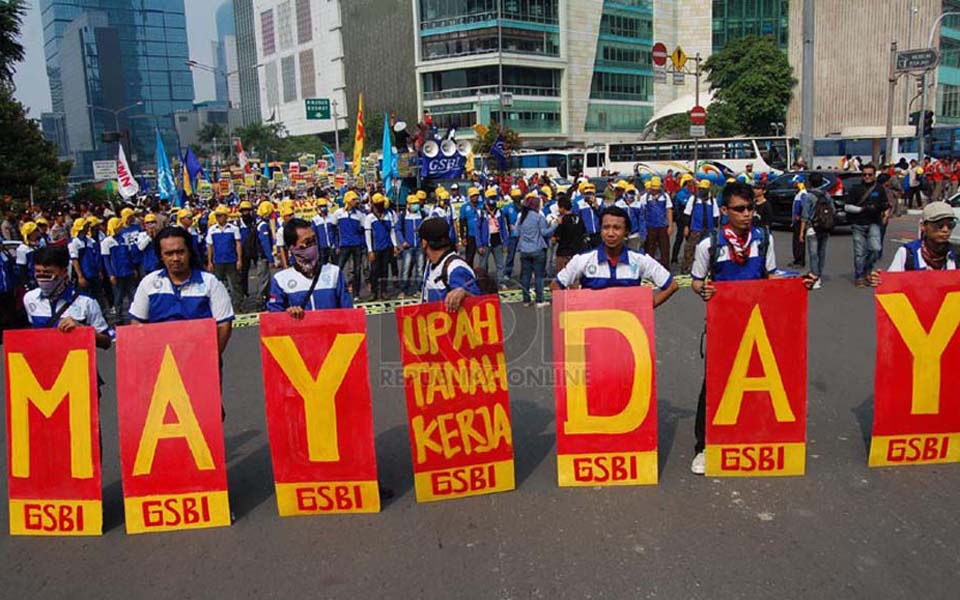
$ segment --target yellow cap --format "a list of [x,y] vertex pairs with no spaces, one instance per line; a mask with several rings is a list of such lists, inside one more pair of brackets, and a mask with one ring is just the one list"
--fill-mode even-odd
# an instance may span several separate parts
[[252,210],[253,206],[251,202],[244,200],[239,205],[239,210]]
[[586,194],[596,194],[596,188],[594,184],[588,183],[582,183],[580,187],[581,193]]
[[422,190],[418,190],[415,195],[421,200],[426,200],[428,196],[427,195],[426,191]]
[[111,236],[116,235],[120,228],[122,224],[121,218],[113,217],[108,220],[107,225],[107,235]]
[[288,199],[283,199],[280,203],[281,210],[285,208],[286,207],[293,207],[294,203],[292,199],[286,198]]
[[47,219],[43,217],[40,217],[36,219],[35,224],[39,226],[40,225],[49,225],[49,223]]
[[438,187],[435,193],[438,199],[446,200],[450,198],[450,193],[446,189],[442,187]]
[[322,197],[316,200],[316,206],[319,207],[327,207],[329,203],[328,199],[324,197]]
[[258,205],[257,212],[258,216],[262,218],[266,218],[273,214],[275,208],[272,202],[268,200],[264,200]]
[[635,193],[638,191],[635,185],[631,184],[629,184],[625,189],[625,193]]
[[151,213],[146,216],[144,220],[144,223],[157,223],[157,219],[156,215]]
[[387,203],[387,198],[380,193],[375,193],[371,200],[373,204],[381,205]]
[[122,221],[126,221],[130,216],[134,215],[134,209],[127,207],[121,210],[120,217]]
[[467,192],[468,197],[479,196],[480,194],[480,190],[476,187],[470,187]]
[[32,233],[36,231],[38,225],[34,222],[25,222],[21,227],[21,234],[24,239],[27,239]]
[[[649,180],[647,180],[643,182],[643,185],[645,190],[649,190],[651,186],[651,184]],[[626,187],[625,187],[622,189],[626,189]]]
[[497,189],[494,187],[490,187],[485,191],[484,196],[487,198],[496,198],[498,195]]
[[662,185],[662,181],[660,177],[655,176],[650,178],[649,183],[650,183],[650,187],[656,189],[660,188]]
[[407,196],[407,204],[410,205],[412,204],[419,205],[420,201],[418,194],[412,194]]
[[86,218],[86,224],[92,227],[95,227],[99,225],[102,221],[98,218],[95,216],[90,216]]
[[553,195],[553,191],[551,187],[546,185],[545,185],[540,188],[542,192],[546,195],[548,199],[552,199]]
[[736,179],[732,177],[729,177],[726,179],[726,183],[731,183],[736,182]]
[[515,187],[510,190],[510,196],[513,198],[519,198],[523,195],[520,189],[521,188]]
[[345,193],[344,198],[344,203],[349,204],[354,203],[359,200],[359,196],[354,190],[350,190]]
[[281,206],[280,211],[280,216],[283,217],[294,215],[295,211],[293,206]]
[[707,179],[701,179],[698,183],[698,187],[701,189],[710,189],[711,187],[711,182]]
[[75,237],[86,225],[87,223],[86,219],[81,217],[74,220],[71,229],[71,235]]
[[177,224],[182,224],[183,219],[193,219],[193,214],[191,210],[184,208],[177,211],[176,216]]
[[680,184],[683,185],[690,181],[694,180],[693,176],[688,173],[683,175],[682,175],[680,179]]
[[627,184],[628,185],[626,181],[621,179],[616,182],[615,187],[617,189],[626,189]]
[[221,204],[214,209],[214,215],[224,215],[229,216],[230,212],[229,208],[225,205]]

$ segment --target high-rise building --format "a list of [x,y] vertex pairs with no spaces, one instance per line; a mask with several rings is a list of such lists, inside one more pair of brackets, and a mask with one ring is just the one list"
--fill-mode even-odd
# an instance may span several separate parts
[[712,41],[713,53],[721,50],[727,42],[749,36],[768,36],[776,39],[781,49],[786,51],[788,46],[789,18],[789,0],[712,0]]
[[40,0],[44,34],[45,53],[54,111],[63,113],[70,155],[74,158],[74,177],[83,178],[92,175],[92,160],[116,156],[116,144],[103,142],[103,133],[119,130],[130,147],[128,152],[133,168],[148,167],[155,159],[155,128],[159,129],[168,149],[177,147],[174,112],[191,108],[194,96],[193,78],[185,62],[189,59],[184,0]]
[[65,116],[61,113],[46,112],[41,114],[41,127],[45,138],[50,142],[56,145],[61,156],[66,155],[69,151],[68,139],[66,133]]
[[[944,18],[940,32],[939,50],[941,55],[940,65],[937,71],[936,106],[936,118],[938,123],[949,124],[960,124],[960,16],[954,15]],[[960,13],[960,0],[943,0],[942,7],[943,13]]]
[[217,41],[213,43],[214,56],[216,65],[215,84],[216,100],[220,102],[229,102],[231,106],[237,107],[241,105],[236,36],[234,8],[232,0],[227,0],[217,9],[216,14]]
[[239,86],[240,104],[243,124],[247,125],[261,121],[259,78],[257,40],[255,30],[255,20],[253,8],[253,0],[232,0],[235,20],[236,42],[238,63],[237,68],[238,72],[237,79]]

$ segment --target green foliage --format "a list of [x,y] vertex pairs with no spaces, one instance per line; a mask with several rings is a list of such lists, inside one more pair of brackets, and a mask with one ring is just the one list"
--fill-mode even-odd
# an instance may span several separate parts
[[685,139],[689,137],[690,118],[688,114],[675,114],[660,119],[656,124],[656,139],[666,140],[679,139]]
[[105,206],[110,205],[112,197],[110,192],[105,189],[98,188],[94,185],[85,185],[74,192],[70,197],[71,202],[78,203],[83,202],[89,204]]
[[730,137],[735,136],[741,133],[741,125],[739,121],[739,113],[735,107],[723,101],[714,101],[709,108],[707,116],[706,128],[708,137]]
[[[500,123],[493,122],[489,127],[485,126],[475,126],[474,129],[478,136],[473,150],[475,154],[488,154],[492,146],[501,132]],[[509,153],[512,149],[519,149],[521,146],[521,139],[518,133],[509,127],[505,127],[502,131],[505,145]],[[496,160],[490,163],[495,165]]]
[[24,46],[20,43],[20,31],[23,19],[26,13],[26,0],[0,0],[0,83],[11,85],[16,68],[16,64],[22,61],[25,56]]
[[8,85],[0,84],[0,128],[4,133],[0,140],[0,189],[15,198],[28,199],[32,188],[34,199],[42,203],[54,202],[59,199],[64,188],[72,163],[59,161],[56,147],[45,139],[37,122],[28,118],[24,106],[13,97],[13,91]]
[[768,135],[774,133],[770,123],[785,121],[787,108],[797,82],[785,53],[779,49],[774,39],[770,37],[749,36],[729,43],[719,52],[712,55],[704,64],[715,100],[711,107],[713,111],[721,111],[722,122],[716,126],[726,129],[731,125],[731,118],[735,117],[738,133],[753,135]]
[[207,123],[197,133],[199,141],[204,144],[209,144],[216,140],[218,141],[218,144],[222,142],[228,144],[230,140],[226,130],[222,125],[214,123]]
[[285,158],[278,156],[284,145],[284,138],[288,135],[282,123],[261,123],[257,122],[234,130],[233,135],[241,139],[245,151],[254,153],[262,159],[269,157],[270,161]]

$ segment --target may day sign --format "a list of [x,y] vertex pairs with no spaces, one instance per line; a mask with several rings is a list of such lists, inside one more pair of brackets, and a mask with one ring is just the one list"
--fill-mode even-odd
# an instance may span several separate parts
[[506,359],[504,352],[499,299],[495,296],[467,298],[457,314],[447,313],[442,302],[402,307],[397,312],[416,494],[419,503],[510,490],[515,488],[512,431],[510,417]]

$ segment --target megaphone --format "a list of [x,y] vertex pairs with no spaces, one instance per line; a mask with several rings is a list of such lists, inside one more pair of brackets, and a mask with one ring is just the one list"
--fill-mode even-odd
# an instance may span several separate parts
[[403,121],[397,121],[394,126],[393,128],[396,133],[399,133],[407,129],[407,124]]
[[457,149],[459,153],[465,156],[469,155],[472,151],[472,143],[467,140],[461,140],[457,142]]
[[453,140],[447,139],[441,143],[440,148],[441,153],[446,157],[452,157],[457,151],[457,144]]
[[433,140],[429,140],[423,144],[423,148],[422,153],[428,158],[433,158],[437,157],[440,151],[440,146]]

